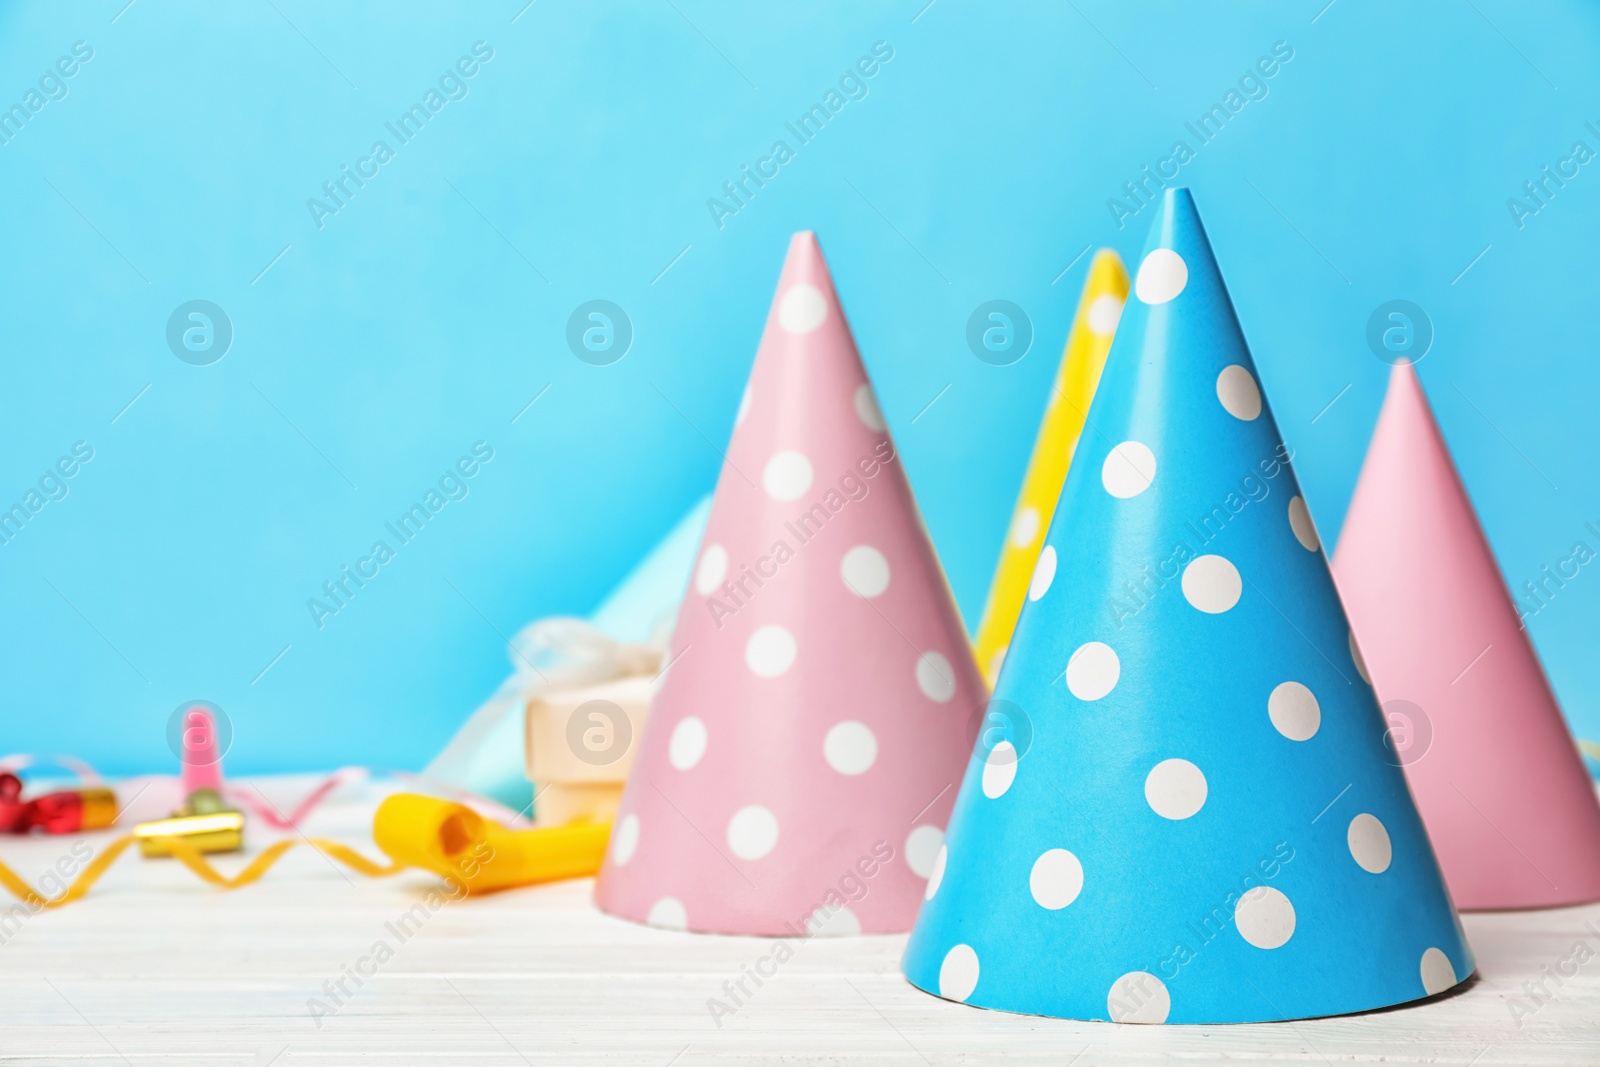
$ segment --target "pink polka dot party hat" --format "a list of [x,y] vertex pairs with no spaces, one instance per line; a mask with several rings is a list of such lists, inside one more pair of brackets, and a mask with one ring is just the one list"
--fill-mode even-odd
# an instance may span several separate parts
[[[1339,541],[1334,570],[1391,725],[1392,738],[1456,901],[1463,909],[1550,907],[1600,899],[1600,803],[1435,420],[1415,368],[1403,360],[1392,368],[1388,392]],[[1544,594],[1556,593],[1558,577],[1545,579]]]
[[970,722],[987,697],[945,579],[927,536],[814,234],[793,236],[723,466],[699,555],[596,888],[598,907],[623,918],[678,930],[783,936],[905,931],[914,921],[971,744]]
[[1401,769],[1384,745],[1385,722],[1360,667],[1328,566],[1190,192],[1166,191],[997,685],[994,704],[1008,711],[979,734],[902,966],[913,985],[953,1001],[1021,1013],[1134,1023],[1234,1023],[1317,1017],[1394,1005],[1439,993],[1464,980],[1475,967]]

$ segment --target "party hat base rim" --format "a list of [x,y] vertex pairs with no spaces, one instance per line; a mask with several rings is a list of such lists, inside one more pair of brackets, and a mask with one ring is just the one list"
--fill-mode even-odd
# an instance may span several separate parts
[[1277,1014],[1271,1016],[1219,1019],[1169,1019],[1158,1023],[1146,1022],[1118,1022],[1102,1016],[1078,1016],[1007,1007],[992,1003],[984,1003],[975,995],[963,1001],[945,996],[905,975],[907,983],[917,990],[953,1004],[1019,1016],[1077,1022],[1110,1023],[1120,1026],[1222,1026],[1282,1023],[1354,1016],[1414,1006],[1459,995],[1477,975],[1476,964],[1451,985],[1439,991],[1399,1000],[1385,1000],[1370,1004],[1336,1008],[1311,1014],[1285,1016]]

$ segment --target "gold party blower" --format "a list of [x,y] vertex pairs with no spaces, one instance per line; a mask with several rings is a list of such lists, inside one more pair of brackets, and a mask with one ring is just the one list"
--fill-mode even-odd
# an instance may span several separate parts
[[215,720],[208,708],[198,703],[185,712],[181,734],[182,784],[186,798],[182,807],[169,818],[136,824],[134,833],[144,857],[165,857],[173,855],[168,842],[179,839],[201,853],[231,852],[242,848],[244,819],[242,813],[227,806],[221,794],[222,782],[221,755],[218,749]]

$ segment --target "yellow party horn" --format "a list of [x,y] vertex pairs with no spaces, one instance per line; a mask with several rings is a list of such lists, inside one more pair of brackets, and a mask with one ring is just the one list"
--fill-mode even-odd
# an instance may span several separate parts
[[610,823],[581,822],[552,828],[513,830],[487,819],[461,803],[415,794],[394,794],[382,801],[374,816],[373,837],[379,848],[397,863],[434,872],[471,894],[595,874],[600,868],[611,829]]
[[1116,252],[1102,248],[1092,260],[1049,403],[1041,425],[975,640],[976,659],[991,687],[995,684],[1030,584],[1045,533],[1053,515],[1129,290],[1129,278]]

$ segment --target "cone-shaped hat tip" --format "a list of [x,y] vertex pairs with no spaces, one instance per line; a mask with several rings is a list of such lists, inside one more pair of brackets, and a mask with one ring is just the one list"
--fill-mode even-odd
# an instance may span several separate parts
[[1188,187],[1181,186],[1165,189],[1163,197],[1163,214],[1170,217],[1180,214],[1193,216],[1197,214],[1193,197]]
[[1121,268],[1122,260],[1114,249],[1107,247],[1098,249],[1095,253],[1091,262],[1090,274]]
[[1402,357],[1394,362],[1391,369],[1384,402],[1384,408],[1402,404],[1413,409],[1431,409],[1424,392],[1414,365],[1408,358]]
[[1164,191],[1160,212],[1152,227],[1146,251],[1158,248],[1175,248],[1179,229],[1197,229],[1204,233],[1192,195],[1187,187],[1170,187]]
[[811,230],[800,230],[792,235],[785,257],[785,272],[796,270],[803,272],[795,277],[810,278],[816,273],[826,274],[827,270],[822,252],[815,232]]

